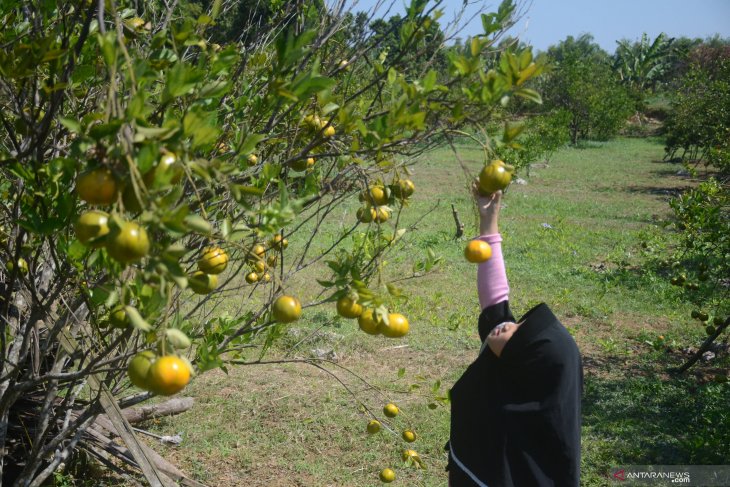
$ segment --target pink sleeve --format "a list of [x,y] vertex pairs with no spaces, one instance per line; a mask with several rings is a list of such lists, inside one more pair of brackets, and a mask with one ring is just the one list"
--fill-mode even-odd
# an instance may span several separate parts
[[478,266],[477,275],[477,287],[481,310],[498,303],[507,300],[509,296],[509,288],[502,254],[501,245],[502,237],[498,232],[497,234],[483,235],[477,238],[490,244],[492,251],[492,255],[490,259]]

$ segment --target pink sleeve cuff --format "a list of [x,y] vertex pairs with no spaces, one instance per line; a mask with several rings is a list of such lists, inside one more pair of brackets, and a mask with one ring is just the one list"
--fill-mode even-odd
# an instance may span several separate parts
[[482,235],[476,238],[490,244],[492,251],[492,255],[490,259],[478,266],[477,275],[477,287],[481,309],[484,309],[500,302],[508,300],[509,296],[509,287],[501,248],[502,236],[498,234]]

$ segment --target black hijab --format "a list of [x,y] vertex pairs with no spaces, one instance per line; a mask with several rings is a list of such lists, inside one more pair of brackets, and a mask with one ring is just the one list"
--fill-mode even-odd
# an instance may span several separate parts
[[[578,486],[580,475],[580,451],[581,399],[583,376],[580,354],[572,337],[544,302],[533,308],[521,319],[522,323],[505,346],[499,358],[485,344],[480,354],[451,389],[451,423],[449,465],[451,487],[478,487]],[[483,344],[492,328],[503,322],[516,322],[509,308],[509,302],[505,301],[484,309],[479,318],[479,331]]]

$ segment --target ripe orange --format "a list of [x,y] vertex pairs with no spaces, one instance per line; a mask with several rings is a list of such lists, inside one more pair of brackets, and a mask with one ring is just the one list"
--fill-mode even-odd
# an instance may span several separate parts
[[259,281],[259,277],[257,273],[252,271],[248,273],[245,277],[246,282],[250,284],[253,284]]
[[370,223],[376,218],[377,214],[375,209],[371,207],[361,207],[356,214],[358,220],[362,223]]
[[336,306],[337,311],[340,316],[351,319],[357,318],[363,313],[363,309],[362,305],[353,300],[346,296],[344,296],[338,299]]
[[297,320],[300,318],[302,311],[301,302],[296,298],[291,296],[283,295],[276,299],[273,305],[272,311],[275,320],[282,323],[289,323]]
[[271,255],[267,257],[266,261],[266,265],[267,265],[270,267],[275,267],[277,263],[277,255]]
[[266,249],[263,245],[259,244],[255,244],[252,248],[247,257],[248,262],[255,262],[263,259],[265,254]]
[[376,205],[386,205],[388,202],[388,198],[387,194],[385,190],[382,186],[371,186],[368,191],[369,192],[368,197],[371,202]]
[[121,227],[115,227],[110,233],[107,238],[107,250],[110,256],[116,260],[123,263],[128,263],[140,260],[148,254],[150,247],[150,242],[146,230],[138,224],[134,222],[124,222]]
[[110,169],[100,167],[85,172],[79,175],[76,180],[76,191],[80,198],[90,204],[103,205],[108,205],[113,204],[117,197],[118,187],[117,181]]
[[402,458],[404,462],[408,461],[409,458],[416,462],[420,459],[418,454],[415,450],[409,449],[407,449],[402,452]]
[[210,274],[220,274],[226,269],[229,258],[228,254],[220,247],[207,247],[204,251],[197,263],[199,269],[205,273]]
[[[288,244],[288,240],[282,237],[281,234],[277,234],[269,240],[269,246],[270,248],[279,250],[287,248]],[[274,260],[277,256],[273,256]]]
[[176,393],[183,389],[188,383],[190,379],[190,370],[187,364],[178,357],[169,355],[158,358],[150,367],[148,374],[148,383],[151,391],[161,395],[171,395]]
[[383,207],[377,207],[376,212],[376,216],[373,220],[378,223],[383,223],[389,220],[389,219],[391,215],[390,211]]
[[381,471],[379,475],[380,479],[383,483],[390,483],[394,481],[396,477],[396,475],[393,469],[389,468],[386,468]]
[[97,210],[92,210],[84,213],[79,217],[74,227],[77,238],[84,244],[94,247],[99,247],[103,246],[105,242],[102,238],[109,233],[108,219],[109,215],[105,212]]
[[394,404],[393,403],[389,403],[384,406],[383,411],[386,417],[392,418],[396,417],[399,413],[400,411],[398,407]]
[[483,263],[490,259],[492,254],[491,246],[485,241],[475,239],[470,241],[464,249],[464,255],[467,261],[474,263]]
[[398,179],[391,187],[393,193],[397,198],[406,199],[410,197],[415,191],[415,185],[411,180],[407,179]]
[[247,158],[247,162],[249,166],[254,166],[256,165],[258,161],[258,157],[254,154],[250,154]]
[[373,335],[377,335],[380,333],[377,320],[375,315],[372,309],[364,309],[358,318],[358,323],[361,330],[368,334]]
[[271,275],[267,272],[264,273],[264,274],[260,276],[260,280],[266,283],[267,283],[271,281]]
[[252,267],[257,273],[262,273],[265,271],[266,265],[263,261],[258,261],[253,264]]
[[323,135],[326,137],[332,137],[335,135],[336,131],[334,127],[330,125],[324,130]]
[[127,374],[132,384],[141,389],[145,390],[149,390],[148,374],[152,363],[156,356],[153,350],[146,350],[135,355],[130,362],[127,369]]
[[506,164],[500,160],[493,160],[492,162],[484,167],[480,173],[479,178],[479,189],[482,194],[490,194],[499,190],[503,190],[510,184],[514,167]]
[[201,294],[208,294],[216,288],[218,283],[218,276],[214,274],[207,274],[201,271],[195,271],[188,279],[188,286],[194,293]]
[[397,338],[405,336],[409,330],[409,323],[404,315],[396,313],[392,313],[388,315],[388,323],[383,322],[378,325],[379,331],[385,336],[391,338]]
[[402,433],[402,438],[407,442],[411,443],[415,441],[416,439],[416,433],[411,430],[404,430]]
[[377,420],[374,419],[369,421],[366,428],[368,433],[371,434],[375,434],[379,432],[381,428],[381,423]]

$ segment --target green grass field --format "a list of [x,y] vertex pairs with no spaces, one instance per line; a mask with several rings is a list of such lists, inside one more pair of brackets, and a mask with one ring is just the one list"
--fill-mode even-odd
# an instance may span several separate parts
[[[378,486],[378,471],[389,465],[397,470],[396,486],[446,486],[444,442],[449,438],[449,405],[438,401],[480,350],[475,324],[479,310],[475,286],[475,267],[462,258],[463,241],[455,240],[451,204],[457,209],[469,236],[476,232],[476,222],[463,173],[452,152],[445,149],[426,154],[415,168],[416,193],[402,220],[407,226],[418,221],[417,230],[405,234],[400,251],[388,257],[383,273],[393,279],[410,274],[412,264],[430,249],[444,259],[438,269],[421,278],[399,282],[409,296],[397,309],[410,318],[411,334],[398,341],[364,335],[352,321],[336,320],[332,305],[306,310],[306,318],[288,329],[267,358],[311,358],[313,348],[331,351],[337,354],[337,364],[323,363],[321,369],[303,363],[256,365],[209,372],[197,378],[185,392],[197,399],[193,409],[176,417],[158,420],[145,427],[159,434],[183,434],[182,446],[155,448],[193,477],[211,486]],[[690,309],[681,299],[679,289],[644,264],[641,244],[660,232],[659,224],[669,216],[668,200],[672,192],[694,183],[675,175],[679,167],[662,161],[663,143],[653,139],[625,139],[558,151],[547,168],[533,169],[526,185],[512,185],[507,192],[502,217],[503,246],[515,312],[522,313],[541,301],[547,302],[573,334],[583,353],[586,379],[583,412],[583,486],[609,485],[606,473],[612,464],[723,464],[730,456],[730,419],[727,408],[730,387],[703,380],[723,363],[700,364],[684,379],[673,378],[665,372],[684,358],[678,349],[699,343],[704,331],[689,319]],[[396,434],[386,431],[370,437],[365,432],[369,408],[378,413],[387,401],[395,401],[404,411],[392,424]],[[428,468],[423,471],[403,465],[399,457],[405,445],[398,433],[409,426],[420,435],[414,444]],[[319,292],[312,277],[327,277],[321,266],[292,284],[306,302]],[[475,174],[482,162],[476,146],[461,146],[460,155]],[[320,236],[322,244],[338,232],[338,220]],[[338,218],[353,222],[356,201]],[[670,347],[656,346],[659,334]]]

